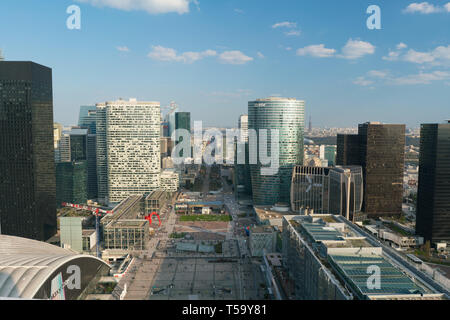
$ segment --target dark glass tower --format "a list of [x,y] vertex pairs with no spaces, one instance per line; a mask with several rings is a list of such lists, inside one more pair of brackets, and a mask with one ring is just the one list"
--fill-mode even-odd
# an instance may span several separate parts
[[47,240],[56,233],[56,200],[55,171],[53,137],[53,114],[52,69],[32,62],[0,61],[0,211],[1,233],[38,240]]
[[359,165],[363,167],[364,196],[363,207],[363,211],[370,216],[397,215],[402,214],[403,184],[405,149],[405,125],[373,123],[367,123],[359,125],[358,135],[338,135],[337,165],[349,166],[350,165]]
[[359,135],[337,134],[337,147],[336,164],[343,166],[351,165],[356,163],[360,163],[360,159],[359,140],[360,139]]
[[440,242],[450,242],[450,121],[446,124],[422,124],[421,129],[420,154],[419,179],[417,209],[416,232],[427,240],[433,243]]
[[96,199],[89,193],[90,189],[89,182],[94,179],[96,188],[96,173],[95,162],[93,167],[91,161],[96,160],[95,150],[95,140],[91,141],[91,135],[88,134],[89,129],[83,129],[73,128],[69,131],[63,132],[62,140],[69,151],[66,157],[62,157],[62,162],[56,163],[56,167],[57,207],[61,206],[62,201],[77,204],[82,204],[86,203],[88,199]]
[[[177,112],[175,115],[175,126],[176,130],[182,129],[187,130],[190,134],[191,130],[191,114],[187,112]],[[182,138],[177,135],[176,134],[175,140],[176,144],[177,144],[183,141]],[[181,151],[179,156],[183,158],[183,151]]]
[[59,207],[64,202],[78,204],[84,204],[88,201],[87,182],[87,175],[88,167],[87,161],[73,161],[71,162],[61,162],[56,164],[56,174],[57,196],[57,203]]

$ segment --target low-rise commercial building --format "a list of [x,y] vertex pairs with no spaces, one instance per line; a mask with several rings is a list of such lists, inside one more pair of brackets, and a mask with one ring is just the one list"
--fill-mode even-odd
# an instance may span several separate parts
[[145,212],[146,214],[150,214],[154,212],[158,214],[160,214],[160,210],[166,205],[169,199],[169,194],[165,191],[154,191],[148,195],[145,199]]
[[266,253],[271,253],[276,252],[276,241],[277,235],[276,231],[273,227],[269,226],[254,226],[250,228],[249,245],[252,256],[257,257],[262,257]]
[[150,237],[149,222],[146,220],[117,220],[111,222],[104,227],[104,241],[106,250],[140,251],[145,250]]
[[205,208],[209,208],[210,212],[214,213],[225,214],[225,206],[222,201],[200,202],[193,201],[191,202],[178,202],[175,206],[176,214],[182,214],[186,215],[195,214],[203,214]]
[[[331,300],[352,299],[373,300],[384,299],[388,300],[443,299],[443,295],[432,291],[416,280],[410,277],[401,269],[394,264],[383,252],[382,247],[373,247],[365,238],[348,227],[346,223],[341,222],[334,215],[312,215],[310,216],[285,216],[283,220],[283,263],[294,286],[292,298],[300,300]],[[376,273],[375,278],[371,277]]]
[[149,221],[145,220],[144,203],[144,196],[130,196],[114,208],[112,215],[105,216],[101,221],[103,226],[104,244],[105,249],[109,251],[121,252],[140,251],[145,250],[150,236],[150,230]]

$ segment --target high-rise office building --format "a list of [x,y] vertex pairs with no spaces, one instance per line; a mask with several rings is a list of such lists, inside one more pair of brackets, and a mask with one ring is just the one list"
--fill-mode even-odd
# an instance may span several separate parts
[[86,203],[88,199],[92,199],[88,191],[89,184],[88,183],[89,179],[96,175],[95,171],[89,171],[88,163],[88,159],[95,157],[95,153],[90,155],[88,148],[88,135],[89,129],[70,128],[72,129],[63,132],[61,137],[59,150],[60,156],[60,161],[56,162],[56,187],[57,205],[61,206],[62,202],[81,204]]
[[416,232],[427,240],[433,243],[444,242],[450,243],[450,120],[446,124],[422,124],[421,129],[420,152],[419,179],[417,209]]
[[240,142],[248,143],[248,115],[241,115],[239,118],[238,127],[240,130]]
[[176,125],[175,114],[178,109],[178,106],[173,100],[170,104],[170,111],[166,114],[164,118],[164,122],[168,123],[168,137],[172,138],[172,135],[176,128]]
[[320,148],[320,158],[321,160],[325,160],[328,162],[328,166],[334,166],[336,163],[336,146],[332,145],[321,145]]
[[62,162],[56,163],[56,183],[57,189],[56,196],[57,206],[60,207],[63,202],[78,204],[85,204],[88,199],[88,192],[87,188],[88,184],[88,180],[87,171],[88,173],[87,161],[72,161],[70,162]]
[[79,127],[89,129],[89,133],[92,134],[96,134],[96,113],[97,111],[95,106],[81,106],[80,108],[78,124]]
[[[178,112],[176,113],[175,114],[175,129],[178,130],[187,130],[190,134],[191,132],[191,114],[188,112]],[[175,140],[175,145],[183,141],[183,138],[177,134],[176,133]],[[184,156],[183,151],[180,151],[179,157],[183,157]],[[189,139],[189,145],[191,141]]]
[[[293,99],[271,97],[266,99],[259,99],[248,103],[248,116],[249,130],[254,129],[259,137],[261,130],[267,129],[267,154],[279,157],[279,170],[270,175],[261,175],[261,169],[268,166],[262,166],[259,157],[259,144],[249,136],[249,155],[254,159],[258,159],[258,164],[250,164],[253,195],[253,201],[255,205],[272,205],[279,202],[286,203],[290,203],[290,193],[292,173],[294,166],[303,163],[304,125],[304,116],[305,102]],[[279,134],[279,145],[278,150],[271,150],[272,140],[271,142],[272,130],[278,130]],[[256,144],[256,148],[252,148],[252,144]]]
[[62,125],[58,123],[54,123],[53,131],[54,137],[54,144],[55,162],[59,162],[60,160],[60,143],[62,135],[63,130],[63,126]]
[[56,233],[56,198],[53,126],[53,112],[52,69],[32,62],[23,62],[1,61],[0,66],[0,226],[2,234],[23,237],[38,240],[47,240]]
[[98,201],[102,203],[106,203],[108,194],[108,183],[107,160],[107,154],[106,131],[107,122],[106,113],[106,104],[97,104],[96,121],[96,151],[97,173],[98,195]]
[[88,199],[96,199],[98,198],[97,163],[97,151],[96,147],[97,135],[95,134],[87,134],[87,151],[88,173],[87,177],[88,181],[87,189],[88,195]]
[[334,214],[341,215],[353,222],[356,214],[360,213],[362,208],[363,194],[363,180],[362,167],[358,166],[319,167],[297,166],[293,169],[291,192],[291,203],[292,211],[299,213],[307,213],[307,209],[316,214]]
[[338,133],[337,138],[336,165],[354,165],[360,163],[359,135],[339,134]]
[[405,151],[405,125],[391,124],[383,124],[376,122],[372,122],[359,125],[358,135],[338,135],[337,165],[359,165],[363,167],[364,179],[364,192],[363,211],[370,216],[395,215],[400,215],[402,211],[403,187],[403,182]]
[[[106,149],[106,161],[102,163],[97,162],[97,166],[106,166],[107,198],[107,203],[118,203],[132,195],[140,195],[154,191],[160,187],[160,170],[161,166],[160,159],[161,144],[160,137],[160,104],[156,102],[139,102],[134,99],[128,101],[120,100],[97,105],[97,111],[105,109],[105,124],[106,142],[99,141],[104,134],[99,128],[97,121],[97,152],[101,149]],[[98,170],[100,176],[104,168]]]
[[330,168],[320,167],[296,166],[293,171],[291,190],[291,207],[294,212],[303,213],[305,209],[310,209],[314,210],[314,213],[321,214],[325,214],[329,213],[329,180]]
[[353,221],[357,220],[357,216],[362,210],[364,192],[363,191],[363,172],[361,166],[339,166],[333,168],[330,171],[329,178],[330,182],[329,213],[346,217],[349,221]]

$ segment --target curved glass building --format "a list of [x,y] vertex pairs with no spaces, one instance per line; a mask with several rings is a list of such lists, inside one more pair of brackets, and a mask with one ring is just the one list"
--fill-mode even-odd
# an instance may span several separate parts
[[[305,102],[291,98],[285,98],[273,97],[249,102],[248,111],[248,119],[250,152],[250,159],[259,159],[257,164],[250,163],[250,167],[252,184],[254,205],[272,205],[278,203],[290,203],[290,193],[292,172],[295,166],[303,163],[304,147],[304,118]],[[258,137],[261,129],[267,129],[267,152],[269,156],[274,152],[279,154],[279,170],[271,175],[262,175],[260,157],[256,158],[259,153],[259,142],[252,146],[252,140],[255,140],[251,133],[252,129],[255,130]],[[271,150],[271,130],[279,130],[279,150]]]

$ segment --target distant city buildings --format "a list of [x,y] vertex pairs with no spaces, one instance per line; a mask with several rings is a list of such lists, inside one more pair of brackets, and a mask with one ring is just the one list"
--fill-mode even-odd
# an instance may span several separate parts
[[374,122],[359,125],[359,131],[358,135],[346,136],[338,135],[337,160],[337,165],[358,165],[362,166],[364,175],[364,196],[363,209],[364,213],[370,216],[397,215],[401,215],[402,211],[403,193],[403,181],[405,154],[405,125],[387,124],[383,124]]
[[[99,188],[99,197],[105,196],[105,201],[109,203],[118,203],[130,196],[152,192],[160,187],[161,150],[160,129],[160,102],[139,102],[133,98],[128,101],[122,100],[97,104],[97,168]],[[107,187],[100,187],[105,182]]]
[[330,145],[321,145],[320,148],[320,158],[321,160],[325,160],[328,162],[328,166],[334,166],[336,163],[336,146]]
[[441,242],[450,243],[450,120],[448,123],[436,124],[422,124],[421,129],[420,152],[419,179],[417,202],[417,210],[416,233],[424,237],[426,241],[430,241],[435,244]]
[[[260,130],[264,129],[268,130],[267,139],[268,149],[270,153],[279,156],[279,170],[275,173],[271,175],[261,175],[261,170],[262,166],[258,160],[258,164],[250,164],[253,195],[253,201],[255,205],[272,205],[278,202],[290,203],[290,191],[293,166],[303,163],[303,148],[304,120],[305,102],[296,99],[276,98],[267,98],[249,102],[248,108],[249,130],[254,129],[259,137]],[[279,130],[279,150],[270,150],[271,142],[271,130]],[[254,149],[250,148],[249,154],[257,159],[259,152],[259,147]],[[256,155],[254,150],[257,149]]]
[[[191,133],[191,114],[188,112],[179,112],[175,113],[175,130],[186,130],[190,135]],[[176,131],[175,140],[175,146],[179,143],[183,142],[183,138],[178,131],[177,133]],[[183,149],[178,156],[180,157],[184,157],[187,155],[183,154]],[[191,141],[189,138],[188,145],[189,143],[189,149],[191,146]]]
[[57,205],[60,206],[62,202],[80,204],[84,204],[90,199],[97,199],[98,195],[97,173],[96,160],[96,135],[89,134],[90,129],[70,128],[72,129],[63,131],[59,142],[59,146],[55,152],[59,155],[56,164],[57,196]]
[[239,117],[238,126],[238,127],[240,131],[240,142],[244,143],[248,143],[248,115],[242,115]]
[[[283,216],[283,247],[282,264],[287,270],[288,278],[285,282],[285,290],[291,299],[302,300],[438,300],[445,299],[443,294],[429,289],[422,283],[411,277],[387,256],[380,246],[373,246],[370,241],[356,230],[352,224],[341,217],[330,215],[310,215],[306,216]],[[379,270],[380,282],[380,287],[373,286],[370,278],[373,273],[373,269]]]
[[1,234],[15,236],[44,241],[56,234],[56,193],[54,144],[53,111],[52,69],[32,62],[0,61],[0,228]]
[[81,106],[80,108],[78,124],[79,127],[89,129],[89,133],[92,134],[96,134],[96,120],[97,118],[96,113],[97,111],[96,106]]

